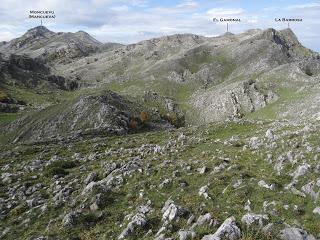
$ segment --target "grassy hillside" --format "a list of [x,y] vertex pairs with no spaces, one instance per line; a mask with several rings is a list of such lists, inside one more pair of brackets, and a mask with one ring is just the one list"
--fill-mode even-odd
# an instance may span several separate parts
[[[11,166],[6,172],[17,173],[11,177],[11,182],[0,187],[0,195],[4,198],[8,197],[8,188],[15,186],[25,186],[29,188],[41,182],[42,187],[26,197],[42,200],[34,207],[30,207],[25,201],[15,200],[7,216],[1,223],[0,226],[11,226],[6,239],[37,237],[41,235],[61,238],[76,237],[83,239],[117,239],[127,222],[125,216],[135,212],[138,207],[150,201],[152,211],[146,214],[148,225],[144,228],[133,232],[128,239],[151,239],[161,226],[161,209],[168,198],[187,209],[197,217],[208,212],[220,223],[230,216],[235,216],[242,231],[242,239],[276,239],[277,231],[283,227],[283,223],[301,227],[310,233],[320,235],[318,225],[319,217],[311,212],[318,205],[309,194],[304,197],[297,196],[285,187],[293,180],[291,174],[304,162],[298,158],[294,164],[286,163],[279,175],[273,168],[280,155],[292,151],[294,156],[304,155],[312,170],[300,177],[296,188],[299,189],[306,184],[317,179],[316,168],[317,163],[311,160],[317,155],[315,151],[306,149],[306,145],[316,149],[319,140],[318,127],[316,132],[307,130],[300,134],[303,126],[290,127],[284,123],[275,127],[270,123],[257,124],[253,123],[231,123],[226,125],[194,127],[162,132],[136,134],[120,137],[95,138],[61,144],[35,145],[31,146],[15,145],[2,147],[2,154],[15,148],[16,154],[1,159],[0,166]],[[81,203],[85,206],[94,193],[81,194],[85,186],[82,182],[90,172],[97,172],[97,181],[106,177],[106,167],[113,163],[121,165],[132,163],[133,157],[141,159],[134,163],[138,167],[126,173],[120,171],[113,174],[120,181],[115,181],[111,191],[97,210],[91,210],[87,207],[81,210],[77,219],[71,227],[64,227],[62,223],[63,217],[68,213],[79,208]],[[244,207],[249,199],[252,212],[266,214],[269,218],[268,223],[273,223],[272,231],[268,234],[256,233],[255,228],[247,229],[240,221],[245,212]],[[178,229],[188,229],[187,218],[179,218],[171,223],[172,229],[165,232],[167,237],[177,237]],[[63,188],[72,186],[72,190],[61,203],[55,196],[57,184],[51,180],[58,179],[59,185]],[[213,233],[219,225],[211,227],[204,225],[194,229],[199,240],[204,235]],[[26,171],[28,165],[32,166],[35,159],[42,160],[41,171]],[[252,149],[250,143],[252,137],[257,137],[262,144],[257,151]],[[268,140],[265,136],[265,132],[270,127],[274,129],[274,133],[278,140]],[[199,195],[199,188],[208,185],[208,200]],[[259,186],[261,179],[273,186],[272,190]],[[161,151],[157,153],[149,150],[156,146],[160,146]],[[269,153],[272,153],[272,164],[267,161]],[[150,229],[154,233],[145,235]],[[300,144],[300,148],[295,148],[296,144]],[[82,157],[75,159],[75,154]],[[199,171],[204,166],[204,172]]]

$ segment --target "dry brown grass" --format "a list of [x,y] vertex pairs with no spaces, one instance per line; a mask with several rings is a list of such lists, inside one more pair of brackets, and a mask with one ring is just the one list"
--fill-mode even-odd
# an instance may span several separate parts
[[0,89],[0,101],[6,100],[8,97],[8,96],[4,91]]

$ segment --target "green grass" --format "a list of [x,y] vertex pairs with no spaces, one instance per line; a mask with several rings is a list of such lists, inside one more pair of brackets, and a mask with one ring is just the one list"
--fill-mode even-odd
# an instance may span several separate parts
[[106,87],[112,91],[122,94],[134,96],[140,96],[142,95],[145,88],[147,89],[149,84],[141,80],[131,80],[133,81],[119,82],[115,82],[115,81],[109,84],[106,84],[105,87]]
[[15,120],[20,116],[22,115],[18,113],[0,113],[0,123],[6,123],[11,122]]
[[293,102],[298,100],[303,96],[302,93],[298,93],[296,89],[285,88],[281,88],[276,91],[278,98],[275,102],[273,102],[262,108],[254,112],[248,114],[245,116],[249,119],[256,119],[267,120],[265,119],[273,120],[278,119],[281,112],[284,111],[283,107],[293,103]]
[[67,175],[68,173],[67,169],[71,169],[76,167],[77,165],[76,163],[72,161],[68,161],[58,160],[47,166],[45,170],[44,171],[44,175],[48,177],[53,177],[54,175],[63,176]]
[[[135,155],[139,155],[139,151],[135,153],[143,144],[154,144],[165,146],[170,138],[175,140],[182,131],[189,139],[185,145],[177,145],[173,148],[178,151],[155,155],[151,152],[144,154],[140,163],[144,166],[150,165],[149,170],[137,171],[131,176],[124,176],[124,185],[118,188],[114,188],[103,207],[96,212],[84,211],[74,228],[66,229],[61,227],[62,215],[71,210],[69,205],[65,204],[57,208],[50,206],[47,214],[39,215],[41,211],[36,211],[29,215],[31,221],[27,227],[15,227],[14,221],[17,214],[23,218],[27,217],[25,206],[19,204],[11,214],[9,218],[0,224],[12,226],[14,230],[11,234],[12,238],[20,236],[27,238],[42,234],[47,227],[46,233],[53,238],[61,238],[78,237],[82,239],[96,239],[104,235],[111,239],[116,239],[124,228],[126,223],[124,216],[136,212],[136,208],[150,199],[152,203],[153,212],[147,215],[148,222],[148,228],[155,232],[159,229],[162,215],[161,210],[165,201],[170,197],[178,204],[188,209],[197,216],[209,212],[221,222],[231,215],[236,217],[238,226],[242,228],[242,239],[246,240],[257,239],[276,239],[275,237],[262,234],[258,229],[247,229],[239,222],[245,212],[243,208],[246,201],[250,199],[252,203],[251,207],[254,213],[262,213],[264,201],[276,201],[276,215],[269,215],[270,221],[280,227],[279,222],[284,221],[292,225],[296,221],[302,223],[304,229],[315,234],[320,234],[317,224],[317,217],[311,213],[315,205],[311,198],[303,199],[283,190],[283,187],[291,181],[291,177],[286,174],[277,176],[265,159],[268,151],[262,148],[259,152],[243,149],[246,140],[253,136],[263,136],[270,123],[259,125],[251,123],[230,123],[228,124],[214,124],[203,126],[167,131],[132,134],[125,136],[118,136],[83,139],[66,144],[41,144],[34,146],[3,146],[3,152],[14,147],[18,154],[16,157],[3,159],[0,164],[28,162],[40,156],[44,161],[48,161],[52,155],[57,155],[64,159],[53,163],[44,169],[44,174],[50,169],[62,169],[69,174],[64,175],[65,183],[72,182],[75,178],[79,179],[81,187],[72,194],[72,198],[77,199],[76,205],[90,200],[91,195],[85,199],[80,196],[83,187],[82,182],[89,173],[96,170],[100,179],[103,178],[104,170],[103,165],[112,162],[129,162]],[[52,172],[49,177],[45,174],[37,179],[31,179],[32,174],[24,176],[22,180],[30,186],[41,181],[45,186],[49,186],[53,183],[50,177],[56,172]],[[95,160],[73,164],[72,155],[76,152],[86,157],[91,153],[95,152],[103,154]],[[198,236],[196,240],[201,239],[203,235],[212,233],[219,227],[209,228],[205,226],[198,228]],[[198,195],[199,188],[210,183],[209,193],[210,199],[206,200]],[[276,191],[272,191],[258,187],[257,182],[262,179],[276,186]],[[228,166],[223,172],[211,173],[214,168],[224,162],[224,158],[231,159]],[[186,219],[182,218],[179,222],[173,222],[173,229],[187,229]],[[236,134],[241,139],[239,144],[225,145],[224,141],[229,139]],[[279,140],[279,147],[272,150],[275,158],[290,149],[284,149]],[[316,131],[308,140],[315,147],[319,141],[319,135]],[[159,185],[166,178],[173,178],[172,184],[160,189]],[[142,239],[146,232],[142,230],[134,234],[130,239]],[[302,211],[284,210],[283,204],[291,206],[297,205]],[[241,178],[245,187],[234,189],[232,185]],[[299,127],[293,128],[286,127],[277,130],[276,135],[285,131],[295,131]],[[283,139],[285,143],[293,139],[303,139],[300,135],[288,136]],[[195,170],[204,165],[208,168],[208,172],[202,175]],[[307,179],[301,179],[301,186],[317,177],[313,175],[308,175]],[[109,150],[117,151],[122,148],[122,154],[102,155]],[[291,173],[296,167],[289,164],[283,172]],[[0,193],[5,195],[5,186],[0,186]],[[179,171],[178,177],[172,177],[173,171]],[[188,164],[192,167],[191,172],[184,169]],[[180,182],[187,182],[187,187],[181,187]],[[47,228],[49,220],[54,220],[51,225]],[[311,154],[306,155],[306,159],[313,158]],[[175,233],[166,237],[178,237]],[[167,165],[163,165],[164,161],[168,161]],[[143,189],[143,197],[139,196]],[[46,198],[53,197],[47,194]],[[13,165],[12,171],[16,170]]]
[[200,70],[202,66],[206,65],[215,64],[221,65],[225,68],[224,69],[222,76],[223,78],[227,76],[226,75],[230,74],[231,70],[233,67],[232,63],[226,58],[224,53],[222,52],[213,54],[208,51],[202,51],[196,52],[193,50],[185,56],[182,61],[183,65],[188,69],[189,69],[191,73],[196,73]]

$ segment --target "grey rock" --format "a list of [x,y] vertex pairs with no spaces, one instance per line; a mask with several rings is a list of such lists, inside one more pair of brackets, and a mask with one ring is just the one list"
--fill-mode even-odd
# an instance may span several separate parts
[[76,223],[78,218],[78,214],[75,212],[71,212],[67,214],[66,214],[63,219],[62,224],[65,227],[73,227]]
[[163,208],[162,209],[163,215],[162,219],[165,220],[172,221],[176,219],[178,217],[182,217],[188,215],[189,211],[180,206],[175,204],[173,200],[169,199],[168,199],[165,204]]
[[317,207],[313,210],[313,214],[318,215],[320,216],[320,207]]
[[122,232],[118,238],[119,239],[123,239],[127,237],[131,234],[138,228],[143,229],[147,223],[147,221],[144,214],[140,213],[139,213],[135,215],[134,215],[131,220],[128,224],[127,226]]
[[171,184],[173,180],[169,178],[168,178],[164,180],[159,186],[160,190],[161,189]]
[[179,236],[179,240],[190,240],[195,238],[196,237],[196,233],[192,231],[186,230],[179,230],[178,234]]
[[273,131],[270,129],[269,128],[266,132],[266,134],[265,134],[268,139],[270,140],[274,140],[275,138]]
[[290,189],[292,193],[298,196],[303,197],[305,198],[306,196],[306,194],[305,194],[294,187],[291,187]]
[[207,167],[205,166],[202,167],[197,169],[197,171],[201,174],[203,174],[207,172]]
[[236,225],[235,218],[233,217],[227,218],[224,222],[218,229],[215,233],[211,235],[207,235],[202,238],[202,240],[238,240],[241,238],[241,234],[240,230]]
[[304,164],[299,166],[298,167],[295,171],[295,172],[291,174],[295,180],[296,179],[298,178],[298,177],[306,175],[310,170],[310,165],[308,164]]
[[320,192],[320,188],[316,193],[316,183],[313,181],[310,182],[306,184],[307,185],[302,186],[301,190],[305,193],[311,196],[316,202],[319,197]]
[[105,171],[104,176],[106,177],[116,169],[120,167],[119,163],[113,162],[109,163],[103,165],[105,166],[103,166]]
[[291,227],[293,228],[286,228],[282,230],[281,230],[280,234],[280,238],[283,240],[316,240],[314,236],[310,235],[305,231],[301,229]]
[[276,187],[272,184],[267,184],[264,180],[260,180],[258,183],[259,186],[267,189],[274,190],[275,188]]
[[194,222],[195,218],[195,217],[192,213],[191,216],[188,218],[187,223],[189,225],[190,225]]
[[271,223],[267,224],[267,225],[263,227],[261,231],[266,234],[268,235],[269,233],[269,235],[273,233],[274,231],[273,227],[274,229],[274,224],[272,223]]
[[193,229],[198,226],[202,226],[206,225],[210,227],[214,225],[215,225],[215,223],[213,219],[211,214],[209,213],[207,213],[203,215],[200,215],[196,222],[192,225],[191,229]]
[[97,194],[93,197],[91,201],[90,210],[94,211],[98,210],[106,205],[106,195],[104,194],[98,193],[100,194]]
[[246,203],[245,202],[244,210],[249,211],[247,212],[251,212],[251,201],[248,199]]
[[206,199],[210,199],[209,194],[208,196],[208,191],[209,189],[207,185],[205,186],[204,186],[199,189],[199,194],[198,192],[199,196],[202,196]]
[[88,194],[92,192],[101,193],[107,193],[111,191],[111,189],[106,183],[102,181],[96,182],[92,181],[84,188],[81,194],[83,195]]
[[269,219],[267,215],[257,214],[251,213],[247,213],[242,217],[241,222],[245,224],[246,226],[257,225],[261,227],[265,225]]
[[257,137],[252,137],[251,139],[250,137],[249,144],[250,149],[255,150],[260,149],[258,148],[262,145],[262,141]]
[[38,236],[40,237],[32,238],[32,240],[47,240],[48,238],[44,236]]
[[219,166],[214,167],[213,172],[214,173],[219,173],[225,170],[225,169],[227,165],[226,163],[222,163],[222,164],[217,165]]
[[150,212],[151,211],[151,207],[148,205],[142,205],[138,207],[138,212],[143,213],[141,214],[146,214]]
[[165,232],[167,231],[167,227],[164,223],[164,225],[160,227],[160,228],[156,234],[155,236],[158,237],[163,236],[164,237],[165,236],[164,233]]
[[96,180],[97,179],[97,175],[96,172],[91,172],[86,178],[84,181],[84,184],[87,185],[91,182]]

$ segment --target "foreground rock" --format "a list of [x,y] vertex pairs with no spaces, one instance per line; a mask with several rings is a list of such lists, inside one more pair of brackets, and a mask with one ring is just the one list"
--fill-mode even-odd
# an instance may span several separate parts
[[297,228],[286,228],[282,230],[280,234],[280,238],[283,240],[316,240],[316,238],[312,235],[310,235],[305,231],[301,229]]
[[247,213],[242,217],[241,222],[245,224],[246,226],[257,225],[261,227],[266,224],[269,219],[267,215],[257,214]]
[[163,208],[162,209],[163,215],[162,219],[165,220],[172,221],[179,217],[183,217],[188,215],[189,214],[188,210],[187,210],[180,206],[175,204],[173,200],[169,199],[168,199],[165,204]]
[[218,229],[215,233],[211,235],[207,235],[202,238],[202,240],[236,240],[240,239],[241,235],[240,229],[237,227],[234,216],[229,218],[224,221],[224,222]]
[[140,213],[134,215],[131,220],[128,224],[126,228],[123,231],[118,238],[119,239],[123,239],[127,237],[131,234],[135,232],[138,228],[143,228],[147,223],[147,221],[144,214]]

